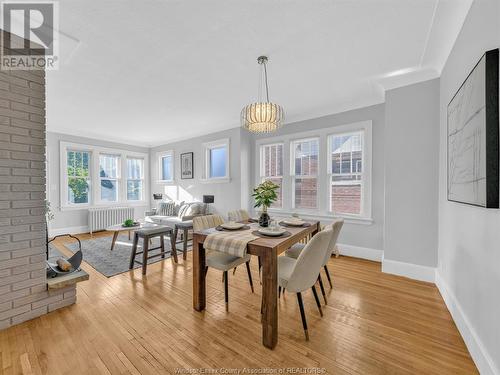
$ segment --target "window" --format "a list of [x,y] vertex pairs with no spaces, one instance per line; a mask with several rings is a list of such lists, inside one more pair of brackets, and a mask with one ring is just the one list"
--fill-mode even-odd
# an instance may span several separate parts
[[314,209],[318,207],[318,182],[319,146],[319,138],[299,140],[291,142],[291,169],[292,181],[293,203],[293,208],[306,209]]
[[336,213],[358,215],[362,212],[363,169],[363,132],[354,132],[352,133],[330,135],[328,140],[329,146],[329,161],[330,165],[329,172],[329,201],[330,211]]
[[277,192],[278,197],[277,201],[272,204],[272,208],[280,208],[284,205],[282,200],[283,192],[283,143],[279,143],[277,144],[263,145],[260,149],[260,162],[261,160],[260,172],[261,182],[269,180],[281,187]]
[[174,159],[172,151],[168,151],[163,153],[159,155],[159,180],[162,182],[173,182],[174,178]]
[[144,160],[136,158],[127,158],[127,201],[139,201],[143,199],[144,179],[144,175],[143,171],[144,165]]
[[119,199],[118,193],[119,189],[118,185],[119,185],[120,172],[119,169],[120,156],[117,155],[101,154],[99,156],[99,167],[100,189],[100,200],[104,202],[117,202]]
[[372,185],[372,121],[362,121],[333,127],[258,139],[254,142],[258,160],[255,164],[255,186],[267,178],[280,186],[279,199],[271,208],[278,215],[289,215],[296,213],[304,217],[328,219],[334,216],[344,217],[354,223],[369,225],[373,222],[371,217]]
[[217,141],[204,144],[205,152],[205,179],[215,181],[225,181],[229,179],[229,138],[224,140]]
[[148,154],[124,150],[114,149],[91,145],[86,145],[60,141],[60,179],[61,183],[60,194],[61,209],[81,209],[91,207],[125,205],[145,205],[147,200],[146,194],[148,181],[148,176],[145,168],[148,164]]
[[67,150],[66,155],[67,195],[67,203],[71,205],[78,205],[89,204],[90,200],[90,165],[91,155],[89,151]]

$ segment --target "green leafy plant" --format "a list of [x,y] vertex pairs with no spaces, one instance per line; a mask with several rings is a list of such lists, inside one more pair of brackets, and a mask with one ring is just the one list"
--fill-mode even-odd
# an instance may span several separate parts
[[54,219],[54,215],[52,211],[51,210],[51,203],[47,200],[45,200],[45,208],[46,220],[49,221],[53,220]]
[[267,212],[267,208],[278,199],[277,191],[280,187],[276,184],[269,180],[267,180],[259,184],[253,191],[255,192],[251,195],[255,198],[255,203],[254,207],[262,207],[263,212]]
[[132,219],[128,219],[124,221],[123,226],[127,227],[131,227],[134,226],[134,220]]

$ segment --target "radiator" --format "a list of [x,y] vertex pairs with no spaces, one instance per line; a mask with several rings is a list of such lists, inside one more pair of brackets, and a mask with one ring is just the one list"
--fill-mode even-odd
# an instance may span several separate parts
[[91,235],[94,231],[103,230],[112,225],[123,223],[126,219],[134,219],[134,207],[107,207],[105,208],[95,208],[89,209],[88,216],[88,226]]

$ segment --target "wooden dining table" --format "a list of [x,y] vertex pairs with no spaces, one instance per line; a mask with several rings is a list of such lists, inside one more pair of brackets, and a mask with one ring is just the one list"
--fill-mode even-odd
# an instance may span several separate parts
[[[260,237],[249,242],[247,246],[247,253],[259,257],[262,268],[261,272],[262,288],[262,314],[261,318],[262,326],[262,342],[265,347],[272,349],[278,344],[278,269],[277,264],[279,255],[293,245],[309,235],[313,235],[320,230],[320,225],[319,221],[306,221],[311,225],[303,227],[287,227],[286,230],[291,234],[286,237]],[[203,311],[206,306],[205,257],[205,250],[203,244],[208,234],[216,232],[214,228],[210,228],[202,231],[195,231],[193,235],[193,308],[197,311]]]

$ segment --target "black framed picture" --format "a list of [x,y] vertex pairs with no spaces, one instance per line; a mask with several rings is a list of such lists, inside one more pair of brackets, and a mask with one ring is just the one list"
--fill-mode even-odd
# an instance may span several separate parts
[[447,124],[448,200],[488,208],[499,208],[499,50],[495,49],[485,53],[470,73],[448,105],[447,112]]
[[194,177],[194,165],[193,156],[194,156],[193,152],[189,152],[185,153],[182,153],[181,156],[180,160],[181,164],[181,179],[193,179]]

